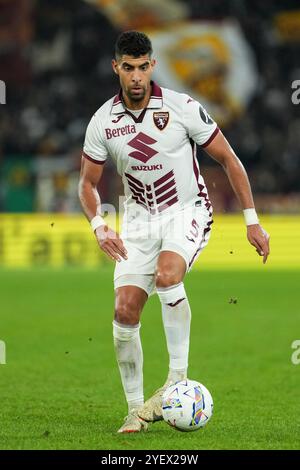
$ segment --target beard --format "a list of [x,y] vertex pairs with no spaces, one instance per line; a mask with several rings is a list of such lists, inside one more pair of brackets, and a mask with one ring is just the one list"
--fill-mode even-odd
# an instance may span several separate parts
[[146,93],[146,87],[144,86],[139,86],[140,90],[139,89],[136,93],[131,87],[131,89],[127,89],[127,95],[130,100],[136,102],[142,101],[145,97]]

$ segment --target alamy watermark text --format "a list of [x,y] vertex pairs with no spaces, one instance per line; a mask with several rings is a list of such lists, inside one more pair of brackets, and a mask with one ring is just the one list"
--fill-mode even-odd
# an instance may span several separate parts
[[4,81],[0,80],[0,104],[6,104],[6,85]]
[[0,366],[2,363],[2,365],[6,364],[6,346],[4,341],[0,340]]
[[295,349],[291,357],[291,362],[295,365],[299,365],[300,363],[300,340],[294,340],[291,345],[292,349]]

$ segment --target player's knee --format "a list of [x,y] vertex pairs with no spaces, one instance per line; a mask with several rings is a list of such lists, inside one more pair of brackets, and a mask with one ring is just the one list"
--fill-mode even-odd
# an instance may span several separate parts
[[126,325],[135,325],[139,322],[141,310],[134,298],[126,298],[128,299],[123,299],[116,302],[115,311],[115,319],[118,323]]
[[165,268],[167,269],[159,269],[156,271],[155,280],[156,287],[161,288],[163,288],[170,287],[179,283],[182,281],[182,277],[180,273],[179,274],[176,270]]

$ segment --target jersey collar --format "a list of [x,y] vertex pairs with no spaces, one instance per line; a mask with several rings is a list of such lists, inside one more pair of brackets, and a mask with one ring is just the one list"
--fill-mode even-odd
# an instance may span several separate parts
[[[162,108],[163,104],[163,101],[162,90],[155,82],[151,81],[152,89],[152,91],[150,99],[146,108],[147,109],[158,109]],[[122,98],[122,90],[119,91],[119,92],[114,98],[112,106],[111,114],[118,114],[126,112]]]

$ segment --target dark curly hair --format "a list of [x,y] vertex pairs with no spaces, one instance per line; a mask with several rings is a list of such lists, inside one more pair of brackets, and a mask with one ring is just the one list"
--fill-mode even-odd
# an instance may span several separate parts
[[121,33],[117,39],[115,46],[115,56],[118,60],[122,55],[127,55],[132,56],[136,58],[143,55],[149,54],[150,57],[153,51],[151,42],[147,35],[141,32],[135,31],[126,31]]

